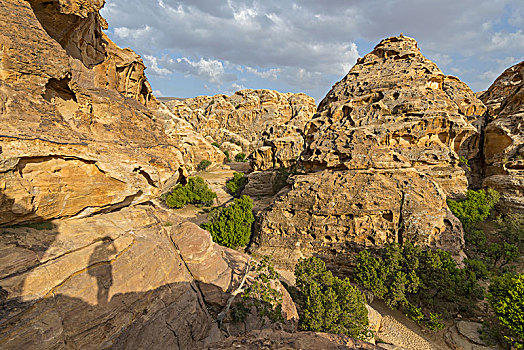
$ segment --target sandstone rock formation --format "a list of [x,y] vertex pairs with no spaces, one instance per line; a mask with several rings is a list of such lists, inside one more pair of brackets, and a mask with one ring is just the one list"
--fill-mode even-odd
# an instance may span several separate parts
[[245,153],[250,153],[261,147],[265,147],[264,152],[266,158],[262,159],[256,151],[254,166],[255,170],[265,170],[273,167],[288,166],[296,161],[303,149],[304,144],[303,135],[305,126],[315,112],[316,108],[314,99],[304,94],[279,93],[271,90],[253,90],[248,89],[239,91],[232,95],[203,96],[181,100],[173,100],[165,103],[176,116],[189,122],[198,131],[205,136],[209,135],[220,144],[227,142],[235,143],[241,147]]
[[486,111],[484,105],[466,85],[454,77],[444,75],[435,64],[421,54],[414,39],[401,36],[386,39],[379,43],[372,52],[361,58],[344,79],[335,85],[320,104],[317,113],[306,127],[306,149],[302,156],[302,164],[308,173],[293,177],[294,182],[262,216],[258,223],[259,229],[252,251],[258,254],[277,254],[280,266],[291,268],[298,257],[318,255],[330,262],[337,272],[347,272],[347,255],[366,247],[376,247],[388,242],[412,242],[420,245],[450,250],[458,259],[462,255],[463,237],[461,225],[448,210],[445,198],[463,196],[468,185],[464,170],[459,163],[459,157],[472,158],[478,154],[479,133],[471,123]]
[[[71,348],[94,349],[110,347],[118,349],[143,348],[164,348],[183,349],[195,346],[199,347],[222,338],[215,320],[218,313],[225,307],[231,292],[238,287],[249,262],[248,256],[213,243],[208,232],[191,223],[186,222],[165,210],[149,205],[140,205],[88,218],[55,221],[48,226],[18,227],[0,229],[1,274],[0,283],[2,292],[0,320],[0,347],[4,349],[24,349]],[[281,285],[284,294],[283,313],[290,331],[296,330],[297,313],[293,303]],[[241,325],[229,325],[233,334],[237,333],[233,326],[243,331],[262,327],[259,321]]]
[[[204,158],[220,163],[225,157],[200,136],[188,128],[167,136],[165,127],[166,113],[146,108],[152,102],[139,57],[127,50],[122,50],[107,42],[95,27],[102,22],[97,11],[104,1],[48,2],[13,0],[4,2],[0,12],[0,44],[2,48],[0,77],[0,189],[6,196],[0,207],[0,224],[76,216],[84,216],[144,201],[159,195],[163,187],[176,181],[193,169]],[[60,32],[67,27],[72,32],[68,34]],[[109,71],[116,72],[115,76],[109,78]],[[82,34],[86,36],[84,40],[76,36]],[[99,58],[101,51],[106,56]]]
[[[208,233],[149,203],[168,187],[185,177],[203,158],[220,163],[225,156],[182,120],[175,120],[170,112],[157,106],[143,73],[144,65],[133,51],[119,49],[100,32],[104,21],[97,12],[105,1],[39,1],[3,0],[0,13],[0,349],[101,348],[163,348],[184,349],[203,346],[222,338],[213,307],[223,308],[237,284],[248,257],[212,244]],[[284,311],[290,330],[296,325],[296,309],[286,293]],[[252,322],[236,328],[247,331],[259,325]]]
[[524,212],[524,92],[522,88],[524,84],[524,61],[507,69],[489,88],[481,97],[488,108],[491,119],[485,129],[483,154],[485,166],[483,186],[493,188],[501,193],[501,201],[498,206],[501,211],[511,210],[520,212]]

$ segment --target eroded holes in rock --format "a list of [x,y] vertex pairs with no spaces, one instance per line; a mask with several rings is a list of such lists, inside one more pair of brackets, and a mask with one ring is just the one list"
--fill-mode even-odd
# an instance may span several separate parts
[[386,221],[393,222],[394,217],[392,212],[390,211],[383,213],[382,216]]
[[57,97],[65,101],[72,101],[77,102],[76,96],[73,91],[69,87],[70,78],[59,79],[51,78],[47,83],[45,87],[45,91],[43,95],[42,95],[45,100],[49,102],[53,103]]
[[380,91],[378,92],[374,94],[373,93],[372,103],[375,103],[383,99],[384,97],[384,96],[383,92]]
[[369,242],[373,245],[377,244],[376,243],[375,239],[373,237],[369,236],[367,238]]
[[444,144],[447,144],[449,139],[449,134],[447,133],[439,133],[438,136],[439,140]]
[[104,61],[106,56],[105,48],[101,30],[102,25],[99,16],[97,12],[91,12],[84,18],[76,15],[61,13],[60,6],[64,6],[58,1],[48,1],[28,0],[36,17],[49,36],[60,44],[67,54],[81,61],[86,67],[90,68]]
[[397,91],[393,93],[393,97],[395,100],[399,100],[398,99],[400,95],[401,94]]

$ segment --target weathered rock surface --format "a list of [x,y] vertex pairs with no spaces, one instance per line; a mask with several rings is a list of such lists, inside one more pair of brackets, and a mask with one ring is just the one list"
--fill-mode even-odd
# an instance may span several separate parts
[[445,338],[447,343],[452,349],[461,350],[494,350],[499,347],[494,346],[488,346],[480,337],[479,331],[482,327],[482,324],[474,322],[464,321],[459,321],[459,322],[446,331]]
[[212,344],[204,349],[242,349],[251,350],[274,349],[298,349],[325,350],[362,350],[366,349],[373,350],[383,348],[368,343],[352,339],[346,336],[323,333],[306,332],[290,333],[284,331],[268,330],[263,330],[259,331],[253,331],[244,335],[236,337],[232,337],[219,343]]
[[[250,258],[246,255],[213,243],[208,232],[191,223],[186,222],[165,210],[149,205],[140,205],[89,218],[55,221],[49,226],[0,228],[1,275],[0,284],[3,293],[0,317],[0,347],[4,349],[90,348],[95,349],[111,346],[115,348],[165,348],[184,349],[194,346],[199,347],[222,338],[216,323],[216,316],[225,306],[231,294],[240,284]],[[298,318],[294,304],[283,287],[278,285],[284,294],[283,313],[286,329],[295,330]],[[257,315],[253,315],[251,323],[228,325],[231,334],[263,327]]]
[[481,97],[488,108],[491,120],[485,128],[484,145],[484,157],[485,165],[483,186],[493,188],[501,193],[501,201],[497,207],[502,211],[513,211],[524,212],[524,89],[524,61],[507,69],[490,87]]
[[[220,333],[205,305],[194,278],[170,239],[170,235],[191,234],[172,227],[164,227],[166,220],[177,220],[164,211],[150,206],[137,206],[116,212],[83,219],[73,219],[54,222],[50,229],[20,228],[0,229],[0,244],[2,272],[0,285],[7,295],[1,300],[0,331],[0,347],[4,349],[29,349],[74,348],[96,349],[110,347],[119,349],[140,348],[166,348],[183,349],[200,343],[204,344],[220,339]],[[198,227],[193,224],[192,229],[198,231]]]
[[[211,161],[221,162],[224,156],[190,128],[166,135],[165,113],[146,108],[152,101],[140,58],[128,50],[122,50],[104,40],[96,27],[103,22],[96,11],[103,5],[103,1],[51,2],[13,0],[3,1],[0,13],[0,44],[2,48],[0,72],[0,189],[6,196],[0,207],[0,224],[85,215],[142,202],[159,195],[163,187],[173,183],[193,169],[204,156]],[[70,36],[60,32],[67,27],[72,31]],[[83,33],[86,37],[84,41],[76,36]],[[102,51],[105,56],[97,58]],[[110,71],[117,75],[111,77]]]
[[303,136],[306,124],[317,110],[314,99],[304,94],[281,93],[270,90],[253,90],[247,89],[239,91],[232,95],[201,96],[189,99],[169,101],[165,103],[175,115],[187,121],[204,136],[209,135],[220,144],[227,142],[238,144],[247,155],[261,147],[269,147],[271,153],[268,160],[262,161],[259,156],[255,156],[254,170],[264,170],[272,167],[285,166],[295,162],[303,150],[304,144]]
[[476,156],[480,137],[476,129],[468,120],[474,121],[486,111],[484,105],[466,85],[454,77],[444,75],[435,64],[421,54],[414,39],[401,36],[383,40],[372,52],[360,59],[343,80],[336,84],[320,104],[317,113],[306,127],[306,150],[302,155],[302,164],[307,171],[306,175],[293,176],[294,183],[288,191],[283,193],[259,220],[259,231],[251,250],[257,254],[276,254],[279,265],[291,268],[299,257],[317,255],[324,257],[337,272],[347,272],[348,256],[364,247],[377,247],[389,242],[411,242],[424,246],[450,250],[459,260],[462,256],[463,235],[461,226],[448,209],[445,201],[448,196],[456,197],[464,194],[468,184],[464,171],[459,165],[459,157],[472,158]]

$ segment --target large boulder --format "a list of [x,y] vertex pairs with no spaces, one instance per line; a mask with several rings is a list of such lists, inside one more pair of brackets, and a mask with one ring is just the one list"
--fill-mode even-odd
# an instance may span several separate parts
[[501,211],[511,211],[524,212],[524,97],[524,61],[509,68],[499,77],[495,81],[481,97],[488,108],[490,116],[490,120],[485,129],[483,153],[485,164],[483,186],[493,188],[501,193],[501,200],[498,207]]
[[[110,347],[119,349],[140,348],[167,348],[182,349],[219,340],[221,336],[217,326],[207,309],[194,279],[170,238],[176,227],[166,227],[167,220],[178,220],[161,210],[148,206],[137,206],[88,218],[56,221],[39,226],[0,228],[0,243],[2,274],[0,283],[2,290],[0,322],[0,347],[4,349],[36,349],[69,348],[97,349]],[[200,230],[193,224],[193,230]]]
[[463,234],[461,225],[447,208],[446,198],[464,196],[468,183],[464,168],[459,163],[459,156],[469,159],[476,157],[480,134],[470,121],[474,121],[486,111],[484,105],[466,85],[454,77],[444,75],[435,64],[421,54],[414,39],[401,36],[386,39],[379,43],[372,52],[361,58],[344,79],[336,84],[320,104],[317,113],[305,128],[307,146],[301,158],[305,174],[292,177],[292,186],[286,191],[282,191],[272,206],[261,215],[252,251],[257,254],[275,253],[281,267],[291,268],[299,257],[316,255],[321,256],[339,272],[347,272],[349,256],[365,247],[378,247],[391,242],[411,242],[422,246],[450,250],[459,261],[463,255]]

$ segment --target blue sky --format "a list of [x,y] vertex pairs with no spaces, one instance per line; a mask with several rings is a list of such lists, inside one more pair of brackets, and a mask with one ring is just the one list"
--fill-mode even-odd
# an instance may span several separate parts
[[264,88],[287,92],[304,92],[314,97],[318,103],[335,83],[345,76],[357,59],[370,51],[381,39],[403,33],[416,39],[423,54],[437,63],[444,73],[457,76],[475,91],[485,90],[507,67],[524,60],[524,0],[287,0],[107,0],[101,15],[108,20],[110,27],[107,33],[119,46],[131,48],[141,55],[148,68],[146,73],[157,96],[189,97],[222,93],[229,94],[243,88]]

